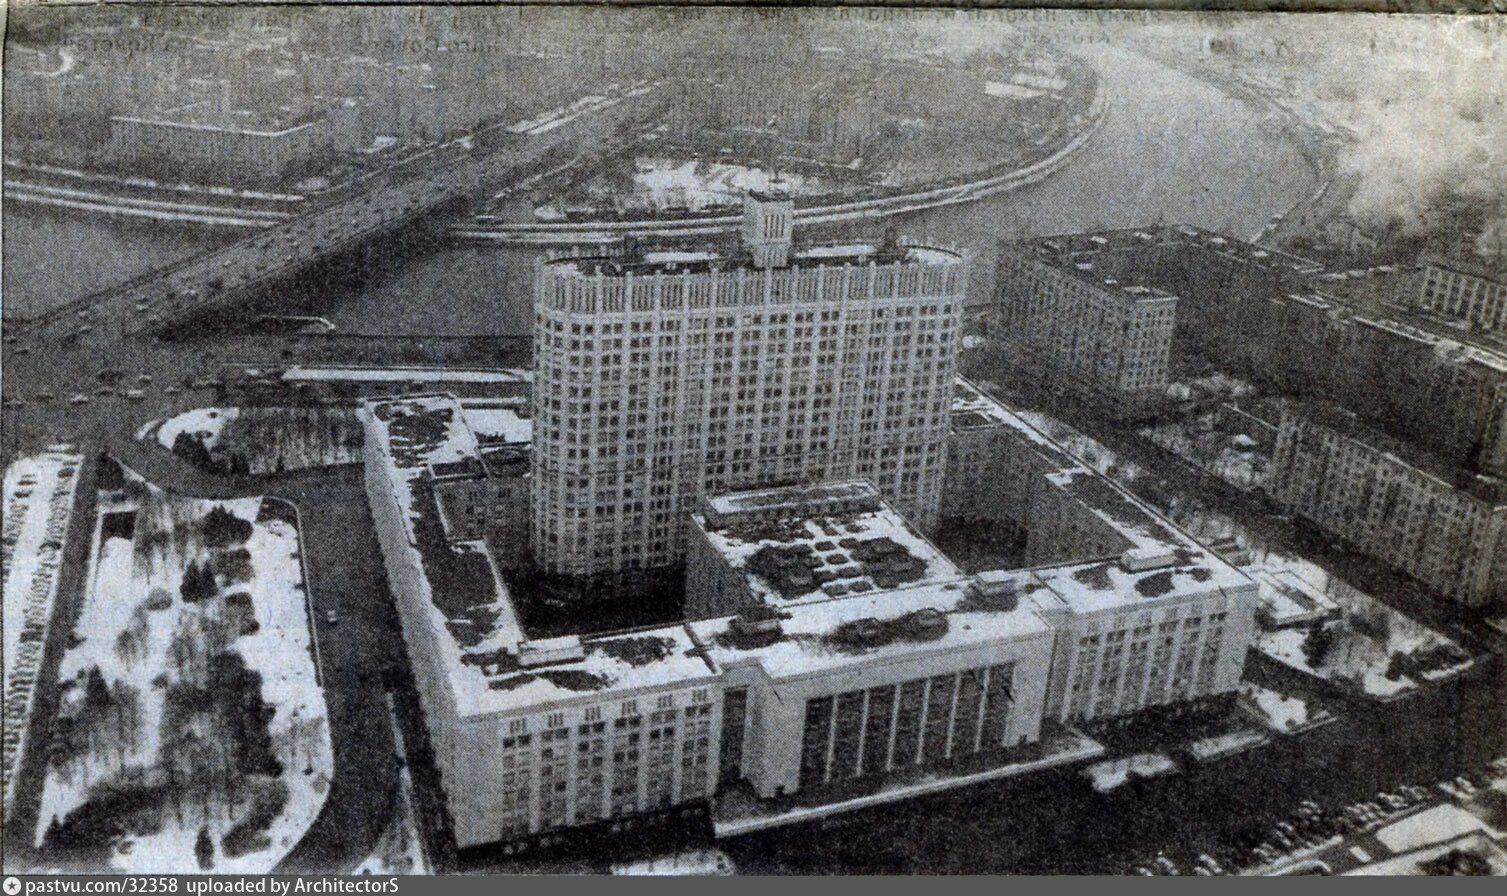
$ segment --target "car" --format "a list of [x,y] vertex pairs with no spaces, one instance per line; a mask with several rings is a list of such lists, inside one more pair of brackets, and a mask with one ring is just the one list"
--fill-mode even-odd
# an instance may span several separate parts
[[142,374],[138,375],[137,380],[138,384],[147,385],[153,383],[153,378],[150,374]]
[[90,398],[82,393],[76,393],[68,399],[70,404],[77,405],[87,404],[90,400]]
[[50,401],[55,400],[56,396],[52,393],[47,391],[39,392],[34,395],[34,400],[39,401]]
[[4,406],[14,408],[24,407],[26,403],[24,400],[17,398],[4,399]]
[[138,389],[133,389],[125,391],[124,396],[127,400],[134,401],[139,401],[145,399],[145,392]]
[[183,390],[178,386],[174,385],[170,385],[164,390],[167,395],[179,395]]
[[116,394],[114,389],[109,386],[101,386],[95,389],[95,395],[101,397],[107,397]]
[[334,625],[339,622],[337,614],[334,610],[331,610],[326,612],[325,620],[327,624]]

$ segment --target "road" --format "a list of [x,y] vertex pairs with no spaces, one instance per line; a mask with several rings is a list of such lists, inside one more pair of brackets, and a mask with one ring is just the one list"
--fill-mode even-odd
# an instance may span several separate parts
[[361,182],[354,194],[295,217],[230,244],[112,288],[78,298],[26,324],[24,332],[35,348],[56,346],[67,349],[107,350],[126,337],[152,333],[209,311],[235,308],[253,293],[327,257],[344,252],[454,202],[467,200],[480,192],[482,185],[519,180],[555,151],[567,147],[578,153],[611,129],[619,112],[634,106],[619,97],[562,119],[557,125],[523,130],[493,128],[488,137],[499,144],[494,150],[472,150],[480,140],[456,140],[411,157]]

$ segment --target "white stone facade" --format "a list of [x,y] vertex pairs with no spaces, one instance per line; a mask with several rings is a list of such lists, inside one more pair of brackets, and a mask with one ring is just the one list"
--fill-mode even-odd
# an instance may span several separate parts
[[695,253],[701,264],[677,271],[657,263],[649,270],[586,258],[542,263],[537,277],[536,374],[533,469],[533,548],[545,570],[572,575],[615,573],[676,563],[684,557],[686,517],[705,493],[776,484],[869,478],[897,508],[924,528],[935,518],[940,492],[966,273],[960,256],[943,250],[903,249],[893,253],[791,254],[792,267],[755,270],[742,265],[720,270]]

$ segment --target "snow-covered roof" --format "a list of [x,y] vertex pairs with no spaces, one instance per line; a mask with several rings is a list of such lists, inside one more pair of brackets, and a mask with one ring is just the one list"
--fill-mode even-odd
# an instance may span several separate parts
[[1015,412],[998,403],[961,376],[955,383],[953,410],[954,430],[994,426],[1008,427],[1044,460],[1044,478],[1056,488],[1062,500],[1072,500],[1123,538],[1127,556],[1159,556],[1171,558],[1171,563],[1132,572],[1119,556],[1038,570],[1038,581],[1048,586],[1065,607],[1075,612],[1091,612],[1127,603],[1192,591],[1249,586],[1252,581],[1115,482],[1096,471]]
[[466,400],[461,402],[463,420],[481,443],[498,442],[508,444],[530,443],[532,438],[532,418],[529,413],[529,403],[527,399],[514,398],[498,400]]
[[881,498],[869,482],[856,480],[718,495],[707,499],[705,512],[693,514],[692,519],[709,544],[731,568],[742,575],[752,596],[771,605],[885,590],[903,584],[909,585],[957,579],[962,573]]
[[504,383],[524,383],[532,381],[532,371],[521,369],[462,368],[439,367],[292,366],[284,371],[281,378],[290,382],[315,381],[355,382]]
[[471,411],[453,396],[444,393],[368,400],[361,404],[368,435],[387,462],[408,544],[422,572],[429,624],[444,662],[454,702],[464,716],[523,710],[541,703],[600,698],[600,692],[653,687],[715,675],[715,669],[700,654],[683,625],[581,638],[580,656],[526,666],[520,662],[520,643],[528,640],[508,589],[484,541],[446,539],[431,482],[434,465],[478,458],[477,439],[467,422]]
[[[598,272],[608,276],[692,273],[753,269],[751,255],[737,247],[690,247],[662,246],[646,249],[629,246],[598,250],[589,255],[563,254],[549,258],[549,270],[560,275],[593,276]],[[963,257],[950,249],[917,245],[886,246],[868,243],[846,243],[842,244],[797,244],[790,253],[791,265],[805,267],[904,263],[922,265],[962,264]]]
[[1018,601],[1012,609],[1000,609],[973,594],[965,577],[856,596],[819,600],[783,607],[778,634],[740,634],[732,625],[734,617],[693,622],[688,625],[711,659],[719,665],[758,663],[772,679],[796,678],[836,668],[911,654],[943,653],[970,646],[1041,635],[1048,631],[1048,624],[1039,616],[1033,593],[1042,589],[1027,570],[1010,573],[1017,584]]

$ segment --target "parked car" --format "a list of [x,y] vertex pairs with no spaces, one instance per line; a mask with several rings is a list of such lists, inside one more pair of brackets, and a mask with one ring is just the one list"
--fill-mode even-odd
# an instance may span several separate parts
[[90,400],[88,396],[81,393],[76,393],[68,399],[70,404],[78,405],[87,404]]
[[337,614],[334,610],[331,610],[326,613],[325,620],[327,624],[334,625],[339,622]]

